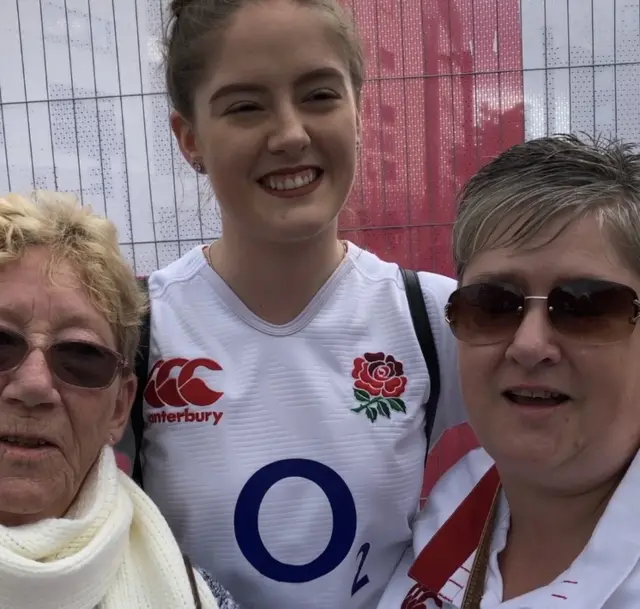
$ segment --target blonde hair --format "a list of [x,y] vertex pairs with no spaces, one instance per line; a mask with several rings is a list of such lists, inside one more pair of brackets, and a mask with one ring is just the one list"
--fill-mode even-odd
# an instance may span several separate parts
[[51,251],[49,274],[64,260],[71,264],[76,270],[92,304],[107,319],[115,335],[118,348],[132,366],[139,341],[141,321],[147,309],[147,298],[140,288],[132,270],[120,251],[116,226],[112,222],[93,213],[90,207],[80,205],[74,196],[57,192],[35,191],[29,197],[12,193],[0,198],[0,265],[20,259],[28,248],[41,245]]

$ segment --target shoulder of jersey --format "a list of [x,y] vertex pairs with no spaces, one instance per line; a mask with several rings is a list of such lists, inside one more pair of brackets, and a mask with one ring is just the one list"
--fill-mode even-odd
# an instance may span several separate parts
[[[152,273],[149,278],[149,290],[152,297],[157,297],[172,284],[187,283],[201,272],[207,265],[200,246],[196,246],[177,260],[165,267]],[[392,280],[400,290],[404,290],[400,269],[397,264],[381,259],[376,255],[350,243],[353,252],[351,259],[357,271],[374,281]],[[432,302],[438,309],[442,309],[452,291],[456,289],[456,280],[436,273],[424,271],[419,271],[419,278],[423,293],[427,303]]]
[[[373,281],[392,280],[400,290],[404,290],[400,267],[395,263],[384,261],[374,254],[356,246],[352,246],[355,251],[352,260],[358,271]],[[425,301],[430,312],[442,316],[445,305],[450,295],[457,287],[456,280],[440,274],[426,271],[419,271],[418,275]]]
[[207,265],[205,258],[202,253],[202,246],[196,246],[184,255],[167,266],[152,273],[149,278],[149,291],[152,298],[157,298],[169,287],[174,284],[182,284],[187,283],[199,274]]
[[[393,279],[399,286],[402,286],[402,279],[400,271],[400,267],[396,263],[383,260],[373,253],[352,244],[350,246],[353,252],[352,259],[354,264],[358,271],[367,276],[373,280]],[[455,280],[449,277],[436,273],[425,271],[419,271],[418,273],[421,285],[423,290],[429,290],[439,295],[446,295],[445,301],[454,289],[456,289],[457,284]]]

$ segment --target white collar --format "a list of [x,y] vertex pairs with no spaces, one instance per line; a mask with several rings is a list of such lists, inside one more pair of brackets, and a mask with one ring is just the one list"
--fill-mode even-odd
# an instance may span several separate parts
[[[506,497],[502,494],[492,542],[490,561],[481,609],[497,607],[504,609],[601,609],[623,581],[629,577],[640,561],[640,453],[638,453],[612,496],[591,537],[584,549],[569,568],[548,585],[502,603],[503,584],[497,561],[498,555],[505,547],[509,528],[509,509]],[[441,598],[447,599],[456,607],[460,607],[475,554],[470,556],[440,591]],[[633,604],[640,607],[640,600]]]

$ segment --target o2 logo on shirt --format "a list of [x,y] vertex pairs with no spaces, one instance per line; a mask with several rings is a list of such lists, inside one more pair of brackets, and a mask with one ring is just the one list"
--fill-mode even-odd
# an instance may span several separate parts
[[[357,513],[354,499],[345,481],[331,468],[316,461],[304,459],[285,459],[268,464],[256,472],[246,483],[239,495],[234,514],[234,526],[237,543],[246,560],[265,577],[282,583],[304,583],[320,578],[336,569],[346,558],[354,542],[357,528]],[[269,490],[277,483],[291,477],[304,478],[314,483],[325,493],[331,508],[333,519],[333,529],[327,546],[317,558],[304,565],[294,565],[281,562],[271,555],[261,539],[258,522],[261,503]],[[366,543],[358,550],[356,571],[351,590],[352,596],[369,583],[369,577],[363,573],[363,568],[371,547]]]

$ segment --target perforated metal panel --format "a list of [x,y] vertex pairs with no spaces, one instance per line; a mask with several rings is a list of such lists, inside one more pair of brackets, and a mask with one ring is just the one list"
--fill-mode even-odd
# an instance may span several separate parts
[[[363,99],[364,142],[356,188],[341,221],[344,235],[401,264],[450,273],[449,246],[454,194],[467,177],[488,158],[521,139],[564,130],[613,133],[631,140],[640,140],[640,1],[632,0],[344,0],[352,6],[366,43],[369,71]],[[165,0],[3,0],[0,42],[0,192],[29,190],[34,186],[74,192],[119,225],[124,249],[141,275],[166,264],[197,243],[215,238],[220,232],[219,216],[205,179],[198,178],[179,155],[169,129],[160,60],[159,34],[163,26]]]
[[526,138],[532,138],[555,132],[570,132],[615,136],[634,142],[640,141],[640,2],[636,0],[522,0],[522,7]]
[[145,274],[176,259],[196,243],[215,238],[220,232],[218,213],[207,191],[208,185],[187,166],[175,147],[168,123],[169,112],[160,65],[159,34],[164,23],[161,0],[5,0],[0,23],[0,152],[0,191],[24,191],[36,187],[71,191],[117,223],[124,248],[139,274]]

